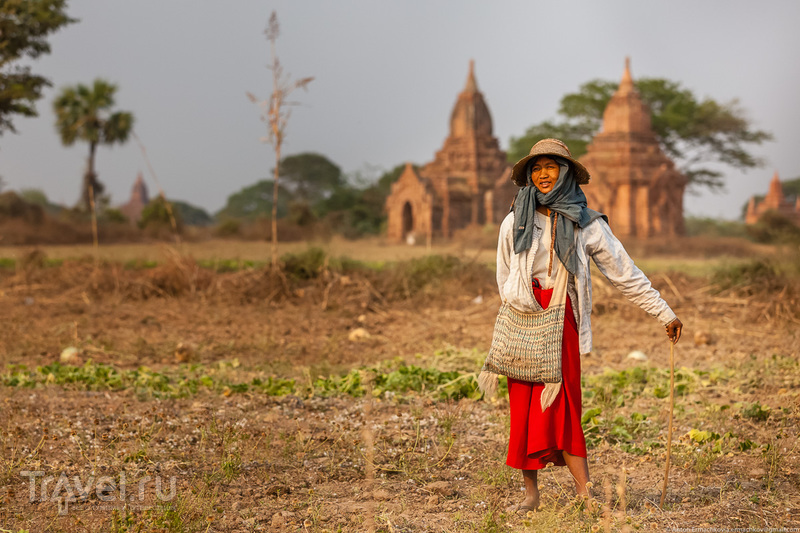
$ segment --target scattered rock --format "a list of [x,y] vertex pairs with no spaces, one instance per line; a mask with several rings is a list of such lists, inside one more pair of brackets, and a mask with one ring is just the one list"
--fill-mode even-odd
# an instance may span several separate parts
[[181,342],[177,346],[174,353],[175,362],[180,363],[185,363],[191,361],[194,357],[194,349],[189,345],[187,345]]
[[755,468],[749,472],[749,475],[754,478],[760,478],[766,475],[766,471],[764,469],[760,468]]
[[435,494],[441,495],[446,497],[455,494],[455,490],[451,484],[446,481],[436,481],[438,482],[433,482],[426,485],[425,489]]
[[475,304],[482,304],[484,300],[483,296],[480,294],[472,300],[472,303]]
[[369,339],[371,337],[368,331],[364,328],[356,328],[352,330],[348,335],[348,339],[353,342]]
[[64,349],[61,353],[59,357],[59,361],[64,364],[80,364],[80,356],[79,358],[80,351],[76,348],[71,346]]
[[283,401],[284,405],[294,409],[300,409],[304,407],[304,403],[302,399],[294,394],[291,394],[284,397]]
[[710,333],[706,331],[699,330],[695,332],[694,338],[694,342],[696,346],[710,345],[713,341]]
[[644,362],[648,360],[648,356],[644,352],[636,350],[629,353],[625,358],[631,360],[640,362]]
[[286,495],[291,493],[291,488],[288,486],[280,484],[275,484],[267,488],[266,493],[268,495],[278,497],[282,495]]
[[429,507],[433,507],[439,504],[439,495],[437,494],[432,494],[432,495],[428,497],[426,504]]
[[286,522],[285,518],[283,517],[281,513],[277,513],[272,516],[271,523],[271,527],[275,529],[282,529]]
[[385,489],[379,489],[374,491],[373,491],[372,495],[374,500],[379,501],[387,501],[392,498],[391,494]]

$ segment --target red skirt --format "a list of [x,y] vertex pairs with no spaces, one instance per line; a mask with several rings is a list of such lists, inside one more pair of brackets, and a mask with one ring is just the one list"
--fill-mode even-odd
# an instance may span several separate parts
[[[562,387],[552,405],[542,412],[540,400],[543,384],[522,381],[508,378],[510,409],[510,427],[509,448],[506,464],[516,469],[539,470],[551,463],[563,467],[565,463],[562,452],[566,450],[570,455],[587,457],[585,439],[581,425],[582,405],[580,375],[580,353],[577,327],[571,301],[567,296],[562,348]],[[543,308],[548,308],[553,289],[543,290],[534,286],[534,296]]]

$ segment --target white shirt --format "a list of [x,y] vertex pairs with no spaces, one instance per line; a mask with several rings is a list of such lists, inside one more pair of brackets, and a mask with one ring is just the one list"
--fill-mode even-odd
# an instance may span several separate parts
[[[579,268],[576,276],[570,276],[570,294],[577,298],[577,302],[573,302],[577,318],[581,354],[590,353],[592,348],[591,318],[592,302],[591,274],[588,258],[591,257],[602,274],[632,302],[666,325],[675,319],[676,315],[655,289],[642,271],[638,268],[602,218],[598,218],[582,229],[575,227]],[[549,225],[549,220],[542,225],[541,218],[535,218],[531,248],[518,254],[514,253],[513,238],[514,216],[513,212],[506,217],[501,225],[498,241],[497,264],[497,280],[500,297],[521,311],[532,312],[540,309],[533,296],[531,278],[538,255],[545,258],[545,276],[549,257],[549,229],[547,247],[542,246],[543,238],[542,233]]]

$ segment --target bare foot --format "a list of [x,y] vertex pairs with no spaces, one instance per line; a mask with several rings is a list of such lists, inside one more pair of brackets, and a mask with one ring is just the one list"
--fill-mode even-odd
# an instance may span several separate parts
[[526,495],[526,497],[517,509],[517,513],[524,515],[530,512],[538,510],[539,504],[539,499],[540,499],[538,490],[534,492]]
[[593,484],[591,481],[587,481],[583,484],[576,482],[576,487],[577,497],[580,499],[591,499],[592,497],[590,490],[593,486]]

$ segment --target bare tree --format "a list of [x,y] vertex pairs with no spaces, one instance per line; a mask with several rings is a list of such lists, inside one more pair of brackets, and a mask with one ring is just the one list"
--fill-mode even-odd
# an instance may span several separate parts
[[261,110],[261,118],[268,126],[268,136],[260,139],[273,145],[275,152],[275,161],[273,195],[272,202],[272,266],[276,268],[278,264],[277,237],[277,202],[279,183],[279,170],[281,158],[281,149],[290,115],[289,106],[297,104],[286,99],[297,88],[305,89],[314,77],[308,77],[297,80],[292,80],[290,75],[285,74],[276,52],[276,42],[279,35],[279,26],[276,12],[272,11],[265,33],[267,39],[270,43],[271,61],[268,67],[272,72],[273,78],[273,86],[271,96],[266,100],[260,100],[251,93],[247,93],[248,98],[259,106]]

